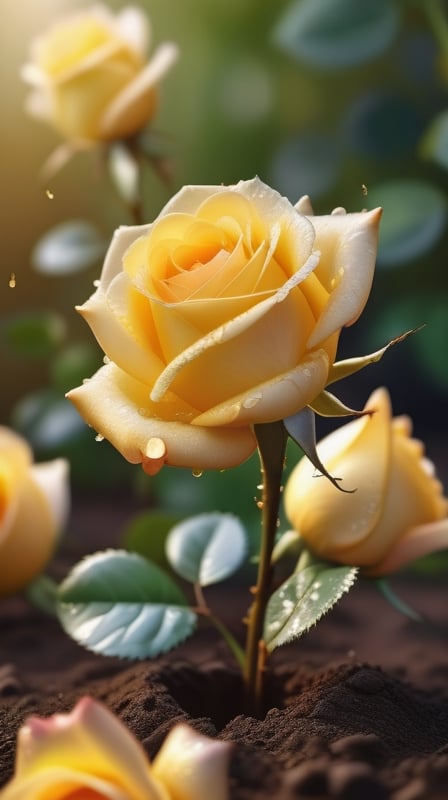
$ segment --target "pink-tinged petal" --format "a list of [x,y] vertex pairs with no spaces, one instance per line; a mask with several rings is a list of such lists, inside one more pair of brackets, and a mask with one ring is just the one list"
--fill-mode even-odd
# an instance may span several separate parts
[[[151,777],[149,763],[140,744],[114,714],[98,702],[88,697],[83,697],[69,714],[57,714],[46,719],[31,717],[19,731],[16,764],[15,780],[31,779],[47,770],[62,767],[79,775],[81,780],[84,776],[99,778],[123,794],[127,800],[165,800],[165,794]],[[64,795],[56,795],[58,799],[63,800]],[[106,793],[106,799],[114,796]]]
[[214,741],[197,733],[184,724],[178,724],[168,735],[153,764],[152,773],[168,791],[170,800],[227,800],[229,793],[228,767],[231,747],[230,743]]
[[431,553],[448,549],[448,519],[443,519],[438,521],[418,526],[412,529],[396,542],[386,556],[372,568],[364,571],[368,575],[372,577],[386,575],[401,569],[416,560]]
[[211,426],[254,424],[275,421],[292,415],[306,406],[320,393],[327,379],[329,362],[327,353],[322,349],[311,354],[301,362],[299,366],[268,381],[254,386],[240,395],[207,410],[193,420],[193,426]]
[[373,278],[377,251],[378,229],[382,209],[355,214],[320,216],[311,217],[316,234],[315,246],[321,253],[321,258],[315,274],[330,293],[328,304],[322,314],[308,342],[310,348],[315,347],[339,328],[353,324],[362,312],[370,292]]
[[179,52],[178,47],[173,43],[164,43],[156,51],[151,60],[122,91],[118,93],[106,109],[99,124],[99,134],[101,138],[116,138],[118,130],[136,131],[150,118],[154,108],[154,89],[157,84],[177,60]]
[[242,463],[251,455],[255,448],[255,441],[250,426],[231,429],[213,429],[191,425],[191,421],[198,413],[176,398],[168,398],[166,403],[154,404],[148,399],[148,387],[132,379],[113,364],[108,364],[100,369],[93,377],[67,395],[87,422],[114,445],[130,463],[141,463],[146,454],[148,443],[153,437],[165,443],[166,455],[165,463],[193,469],[224,469]]
[[298,272],[293,275],[275,294],[262,301],[240,315],[218,327],[186,349],[170,362],[156,382],[151,392],[151,399],[156,402],[160,401],[176,379],[188,365],[208,350],[214,348],[240,336],[265,316],[278,303],[282,303],[293,289],[301,283],[315,269],[319,259],[318,254],[313,253]]

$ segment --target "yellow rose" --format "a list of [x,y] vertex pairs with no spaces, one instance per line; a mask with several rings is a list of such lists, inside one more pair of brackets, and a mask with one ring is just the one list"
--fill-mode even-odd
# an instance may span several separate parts
[[150,764],[142,747],[127,728],[105,707],[91,698],[83,697],[69,714],[57,714],[45,719],[30,717],[19,731],[15,772],[14,777],[0,793],[0,800],[118,800],[228,800],[228,764],[230,748],[228,743],[214,741],[197,733],[185,724],[177,724],[168,735],[153,764]]
[[104,5],[95,5],[90,9],[65,18],[32,43],[30,62],[23,67],[23,77],[33,88],[27,102],[27,108],[30,113],[47,121],[69,140],[76,142],[96,142],[125,138],[141,130],[154,113],[157,100],[156,84],[178,56],[175,44],[167,43],[159,47],[150,62],[146,63],[149,26],[147,18],[141,10],[130,6],[115,15]]
[[301,460],[291,475],[285,489],[285,508],[288,519],[313,552],[319,557],[343,564],[363,567],[366,574],[379,576],[390,573],[421,556],[436,550],[448,548],[448,503],[440,483],[435,477],[433,464],[425,458],[422,443],[411,438],[411,420],[407,417],[392,418],[388,392],[382,387],[371,395],[365,409],[375,412],[351,422],[327,436],[319,445],[320,458],[328,470],[343,481],[341,485],[354,493],[341,493],[322,476],[316,476],[314,467],[306,457]]
[[327,383],[329,367],[333,364],[341,327],[353,323],[364,307],[371,285],[374,269],[380,211],[347,215],[340,209],[330,216],[314,217],[307,198],[297,207],[256,178],[233,186],[186,186],[170,201],[153,224],[116,230],[96,292],[80,309],[110,361],[88,381],[68,394],[86,421],[102,434],[132,463],[142,463],[146,471],[153,474],[165,463],[198,469],[231,467],[245,460],[256,448],[252,425],[280,420],[293,414],[315,399]]
[[0,427],[0,597],[20,590],[42,571],[52,554],[57,540],[57,535],[66,518],[68,510],[68,484],[67,479],[68,465],[64,459],[57,459],[50,462],[34,464],[31,451],[24,439],[6,427]]

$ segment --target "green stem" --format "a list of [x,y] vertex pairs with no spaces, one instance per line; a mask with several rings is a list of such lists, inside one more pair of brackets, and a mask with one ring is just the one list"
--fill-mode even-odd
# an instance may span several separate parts
[[281,422],[255,425],[255,435],[257,440],[262,476],[262,532],[257,582],[254,592],[254,601],[249,611],[244,680],[247,713],[259,715],[262,711],[264,682],[264,668],[266,657],[266,649],[262,638],[265,613],[270,594],[272,574],[272,553],[276,536],[287,436],[286,430]]
[[425,13],[434,36],[442,52],[446,55],[448,55],[448,21],[445,12],[443,0],[425,0],[425,2],[421,3],[421,10]]
[[199,584],[194,584],[194,591],[198,606],[196,612],[201,614],[206,617],[209,621],[219,632],[225,641],[233,655],[240,668],[244,669],[245,656],[244,652],[225,624],[214,615],[207,604],[203,595],[202,588]]

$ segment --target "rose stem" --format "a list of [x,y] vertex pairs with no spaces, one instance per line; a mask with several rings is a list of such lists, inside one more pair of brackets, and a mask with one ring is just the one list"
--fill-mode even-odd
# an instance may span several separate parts
[[195,583],[194,588],[195,596],[197,604],[196,613],[201,614],[216,628],[226,642],[236,661],[242,670],[244,666],[245,656],[244,652],[228,629],[213,613],[206,602],[201,586]]
[[258,447],[262,478],[262,528],[257,581],[254,591],[254,601],[249,611],[244,680],[247,713],[258,715],[262,712],[264,680],[264,666],[267,653],[262,637],[266,607],[269,599],[272,574],[271,558],[275,541],[281,492],[281,485],[287,439],[287,433],[281,421],[253,426]]

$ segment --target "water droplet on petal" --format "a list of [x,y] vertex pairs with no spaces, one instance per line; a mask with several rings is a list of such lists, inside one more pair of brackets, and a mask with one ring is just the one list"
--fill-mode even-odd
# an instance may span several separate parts
[[258,392],[244,399],[242,404],[244,409],[250,409],[256,406],[258,403],[262,398],[262,393]]
[[11,272],[9,282],[9,287],[11,288],[15,288],[16,284],[16,277],[14,272]]
[[95,441],[97,442],[101,442],[105,440],[104,439],[105,437],[101,434],[97,434],[95,437]]
[[47,188],[45,193],[46,193],[47,198],[51,200],[54,199],[54,193],[48,188]]
[[196,469],[192,471],[192,476],[196,478],[198,478],[202,477],[203,473],[203,471],[198,469]]
[[158,437],[151,437],[146,446],[144,455],[142,453],[142,467],[146,474],[153,476],[157,474],[163,466],[165,462],[167,451],[167,449],[164,441]]

